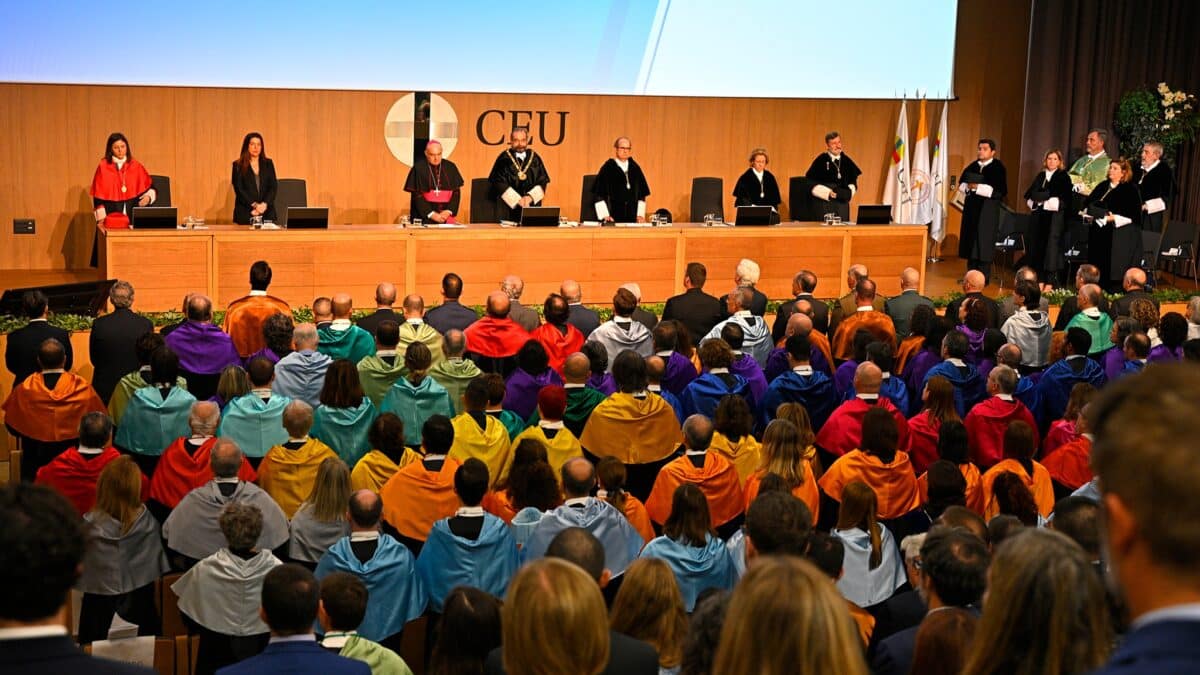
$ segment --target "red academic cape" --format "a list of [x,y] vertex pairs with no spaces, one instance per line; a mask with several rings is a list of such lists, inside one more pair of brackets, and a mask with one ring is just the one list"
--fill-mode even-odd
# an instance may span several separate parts
[[674,491],[680,486],[686,483],[694,484],[703,492],[707,500],[713,526],[720,526],[732,520],[744,511],[744,496],[736,468],[730,461],[713,452],[706,452],[703,467],[697,468],[686,455],[669,462],[660,471],[645,505],[647,513],[654,522],[664,524],[670,515]]
[[[817,481],[813,472],[811,462],[804,460],[804,479],[802,484],[792,489],[791,494],[802,501],[809,508],[813,523],[817,522],[819,516],[820,494]],[[759,470],[749,476],[744,486],[745,507],[746,511],[759,494],[761,481],[766,475],[765,471]]]
[[1032,493],[1040,515],[1047,518],[1053,510],[1055,502],[1053,487],[1050,474],[1042,464],[1033,461],[1033,478],[1029,476],[1020,462],[1012,459],[1004,459],[982,475],[983,492],[985,505],[984,518],[988,520],[999,514],[999,506],[993,491],[993,485],[996,478],[1003,473],[1010,472],[1020,476]]
[[908,420],[910,437],[908,453],[915,472],[919,475],[924,474],[928,466],[939,459],[938,444],[940,429],[940,421],[930,415],[929,411],[924,410]]
[[880,458],[855,449],[835,461],[823,475],[819,481],[820,486],[829,497],[840,503],[845,486],[856,480],[864,482],[876,492],[878,516],[884,519],[897,518],[919,507],[921,500],[916,478],[913,473],[907,453],[899,450],[890,464],[883,464]]
[[[873,405],[867,401],[857,397],[841,404],[833,413],[822,427],[816,439],[816,445],[837,456],[844,455],[861,444],[862,423],[866,413]],[[892,414],[898,426],[899,438],[897,449],[905,452],[909,449],[910,435],[908,423],[904,416],[888,398],[881,396],[878,400],[878,405]]]
[[107,412],[106,407],[87,381],[69,372],[63,372],[53,390],[48,389],[41,373],[32,374],[13,390],[3,405],[5,423],[21,435],[38,441],[55,442],[77,438],[80,419],[89,412]]
[[873,310],[867,311],[858,311],[844,318],[839,324],[832,339],[833,355],[839,362],[854,358],[854,350],[853,346],[855,333],[859,330],[866,330],[872,334],[875,340],[886,343],[895,351],[896,339],[894,324],[887,314]]
[[230,304],[226,312],[222,328],[231,338],[241,357],[245,358],[263,349],[266,345],[262,329],[262,325],[265,320],[278,312],[292,317],[290,306],[284,301],[269,295],[262,296],[247,296],[239,299]]
[[[65,496],[82,516],[93,508],[96,498],[96,485],[100,472],[110,462],[121,456],[115,448],[108,447],[96,456],[88,457],[78,452],[77,448],[69,448],[37,471],[35,483],[50,486]],[[146,491],[143,484],[143,497]]]
[[489,358],[505,358],[515,355],[530,338],[530,334],[519,325],[509,318],[500,319],[487,316],[473,323],[465,329],[467,351]]
[[1037,433],[1038,426],[1030,411],[1019,400],[1006,401],[994,396],[975,405],[967,415],[964,422],[968,435],[971,458],[974,463],[985,470],[999,462],[1004,456],[1003,448],[1004,434],[1009,424],[1014,421],[1025,421],[1034,431],[1035,448],[1038,442]]
[[[91,197],[107,201],[120,202],[127,201],[139,196],[151,187],[150,175],[143,165],[130,156],[119,171],[115,162],[102,159],[96,169],[89,193]],[[125,193],[121,191],[122,184],[126,189]]]
[[[957,465],[966,483],[966,507],[982,516],[984,511],[984,503],[982,489],[981,473],[974,464],[969,462]],[[927,473],[923,473],[918,479],[918,486],[923,504],[928,502],[928,478]]]
[[1042,443],[1042,456],[1047,456],[1060,446],[1078,437],[1076,430],[1074,421],[1062,420],[1057,420],[1052,422],[1048,431]]
[[900,374],[904,372],[904,367],[912,356],[919,352],[924,342],[924,336],[918,336],[914,335],[903,339],[898,346],[894,360],[892,372]]
[[408,538],[425,541],[436,521],[454,515],[461,503],[454,489],[454,476],[461,463],[447,456],[440,471],[428,471],[422,461],[414,461],[402,467],[392,476],[379,492],[384,504],[383,519]]
[[549,365],[562,377],[565,360],[570,354],[580,351],[585,340],[581,331],[571,324],[566,324],[567,331],[565,335],[554,325],[547,323],[541,325],[529,335],[544,347],[549,357]]
[[[210,462],[210,454],[218,439],[214,437],[208,439],[193,455],[189,454],[185,446],[186,437],[179,437],[161,455],[150,482],[149,497],[173,510],[188,492],[206,483],[213,478]],[[239,479],[246,482],[255,482],[257,478],[256,472],[244,457],[238,475]]]
[[1046,468],[1052,479],[1065,487],[1074,490],[1091,481],[1093,476],[1090,464],[1090,457],[1092,442],[1085,436],[1081,435],[1075,439],[1062,445],[1043,457],[1041,464]]

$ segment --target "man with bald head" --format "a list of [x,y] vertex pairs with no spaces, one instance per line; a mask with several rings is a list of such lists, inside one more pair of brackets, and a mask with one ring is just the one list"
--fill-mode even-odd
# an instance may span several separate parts
[[[806,311],[799,310],[792,313],[788,320],[784,338],[778,342],[776,348],[772,351],[764,368],[764,375],[769,383],[791,370],[786,344],[789,337],[798,336],[805,338],[810,344],[809,366],[828,375],[832,376],[831,355],[828,359],[820,347],[825,336],[814,330],[812,320]],[[807,301],[796,301],[797,306],[808,305]]]
[[258,468],[258,483],[281,507],[290,520],[301,504],[311,493],[316,480],[320,463],[329,458],[338,459],[338,455],[326,444],[309,436],[313,421],[313,408],[303,401],[291,401],[284,410],[282,424],[287,433],[287,441],[274,446],[269,450]]
[[314,407],[319,405],[319,395],[324,383],[325,374],[333,359],[329,356],[318,351],[319,335],[318,328],[313,323],[304,323],[296,326],[293,332],[294,350],[283,358],[275,365],[274,372],[275,379],[271,389],[276,393],[293,399],[302,400]]
[[359,319],[356,324],[374,336],[381,321],[390,320],[398,323],[402,320],[393,309],[397,298],[397,290],[394,284],[387,282],[378,283],[375,293],[376,311]]
[[762,316],[753,314],[754,289],[749,287],[738,287],[725,296],[727,310],[730,316],[714,326],[713,328],[703,339],[720,339],[722,329],[730,323],[739,326],[743,332],[743,351],[753,357],[760,367],[765,365],[773,346],[770,330]]
[[892,319],[894,325],[897,338],[902,339],[910,335],[909,323],[913,310],[918,306],[934,307],[932,300],[920,294],[919,290],[920,282],[920,274],[915,268],[907,267],[899,274],[901,294],[886,300],[884,312]]
[[212,323],[212,302],[206,295],[195,294],[189,297],[187,304],[187,320],[165,337],[166,345],[179,356],[181,374],[187,382],[189,391],[199,400],[205,400],[214,396],[221,371],[228,365],[242,365],[241,357],[230,336]]
[[984,303],[988,318],[988,328],[999,328],[1000,307],[997,302],[983,293],[987,285],[986,278],[982,272],[973,269],[967,271],[962,280],[962,290],[964,296],[956,299],[949,303],[946,309],[945,316],[950,317],[956,324],[960,323],[959,316],[959,310],[963,302],[970,298],[974,298]]
[[[831,335],[835,332],[839,323],[847,317],[853,315],[857,310],[858,306],[855,299],[857,285],[861,281],[869,278],[869,269],[863,264],[852,264],[847,270],[846,284],[849,292],[837,299],[831,306],[829,325],[827,333]],[[885,308],[886,298],[878,294],[872,305],[875,310],[882,312]]]
[[607,159],[596,174],[591,195],[597,217],[601,222],[612,223],[622,223],[645,222],[646,210],[646,199],[651,192],[642,169],[632,157],[632,146],[630,138],[622,136],[614,141],[614,157]]
[[516,368],[516,355],[520,349],[530,338],[529,333],[509,317],[511,303],[508,296],[505,292],[497,290],[488,294],[485,316],[472,324],[464,331],[467,354],[483,372],[494,372],[506,376]]
[[1130,316],[1133,301],[1140,298],[1148,300],[1154,305],[1156,312],[1160,312],[1159,301],[1151,294],[1146,291],[1147,276],[1145,271],[1138,267],[1132,267],[1125,271],[1122,283],[1124,294],[1111,303],[1107,311],[1114,320],[1120,316]]
[[582,289],[579,283],[574,280],[568,279],[563,281],[560,287],[560,293],[567,301],[569,308],[568,322],[579,330],[586,339],[601,323],[601,319],[596,311],[582,305]]
[[1021,347],[1013,343],[1006,343],[997,350],[996,357],[996,364],[1007,366],[1017,372],[1018,376],[1016,388],[1013,394],[1014,398],[1024,404],[1030,412],[1037,416],[1040,409],[1037,391],[1037,380],[1033,377],[1026,377],[1021,374],[1022,364],[1024,359]]
[[510,301],[509,317],[528,332],[534,331],[540,325],[540,319],[535,309],[521,305],[520,300],[524,290],[524,283],[520,276],[510,274],[505,276],[500,283],[500,290],[506,294]]
[[470,381],[483,373],[472,360],[465,358],[466,340],[463,330],[449,329],[442,339],[441,350],[445,358],[432,366],[428,375],[445,388],[451,399],[451,404],[455,415],[462,411],[462,395]]
[[[1071,295],[1064,299],[1054,325],[1054,332],[1065,331],[1068,323],[1079,311],[1076,295]],[[1076,291],[1087,284],[1100,284],[1100,269],[1089,263],[1079,265],[1075,277],[1075,285]],[[1109,312],[1109,306],[1107,298],[1101,296],[1100,311]]]
[[889,345],[894,352],[896,348],[896,329],[889,315],[873,308],[877,297],[875,282],[869,279],[861,279],[855,287],[855,301],[856,309],[854,313],[846,316],[840,321],[832,339],[833,357],[839,362],[854,358],[854,336],[860,330],[866,330],[878,341]]
[[1076,295],[1076,302],[1080,310],[1068,323],[1066,329],[1078,327],[1087,331],[1092,338],[1091,349],[1088,355],[1093,357],[1107,350],[1110,343],[1109,339],[1113,324],[1111,316],[1100,309],[1100,300],[1103,296],[1100,286],[1095,284],[1085,284],[1078,291]]
[[879,408],[888,412],[895,420],[899,438],[898,448],[907,448],[909,432],[908,424],[903,412],[897,409],[891,400],[879,394],[882,384],[882,370],[876,365],[868,361],[861,364],[856,369],[853,383],[855,397],[837,407],[817,434],[816,447],[838,458],[861,445],[863,420],[869,410]]
[[432,363],[437,364],[444,358],[442,348],[442,335],[435,329],[424,321],[425,305],[423,298],[415,293],[405,297],[403,303],[403,321],[399,327],[399,340],[396,348],[401,355],[407,351],[409,345],[418,342],[425,344],[429,349],[432,356]]
[[330,298],[322,296],[314,299],[312,306],[313,320],[318,329],[327,327],[333,321],[332,308],[332,302]]
[[[149,488],[149,505],[161,522],[170,511],[175,508],[188,492],[203,485],[214,477],[210,464],[212,451],[218,440],[216,436],[220,421],[220,408],[213,402],[203,401],[192,404],[188,421],[190,435],[180,437],[164,450],[151,478]],[[254,482],[258,475],[243,456],[237,476],[240,480]]]
[[682,427],[683,439],[682,452],[660,470],[645,506],[650,519],[661,526],[666,523],[671,511],[674,494],[677,488],[686,483],[696,485],[706,497],[713,527],[725,538],[732,536],[744,519],[745,499],[736,465],[719,452],[710,451],[714,434],[713,421],[704,415],[694,414],[686,419]]
[[245,358],[261,350],[266,346],[262,328],[263,321],[278,312],[291,317],[291,309],[287,302],[277,297],[269,295],[267,290],[272,278],[272,271],[267,261],[259,260],[252,264],[249,274],[250,290],[249,294],[230,303],[224,316],[223,330],[229,334],[240,355]]
[[[581,437],[587,422],[595,408],[606,399],[605,394],[586,385],[591,374],[588,356],[580,352],[574,352],[565,359],[563,369],[564,388],[566,392],[566,406],[563,416],[563,424],[577,438]],[[533,417],[535,425],[540,417],[536,412]]]
[[404,190],[411,194],[410,216],[414,219],[421,219],[435,223],[455,223],[461,200],[461,191],[464,181],[456,165],[448,159],[443,159],[444,147],[439,141],[432,139],[426,142],[422,158],[415,161],[406,178]]
[[772,326],[772,337],[775,343],[781,342],[785,337],[787,321],[795,310],[795,303],[802,300],[809,302],[812,311],[810,315],[817,330],[824,332],[828,330],[829,320],[829,307],[826,303],[816,300],[813,295],[819,282],[816,274],[809,270],[802,270],[794,275],[792,285],[793,302],[781,304],[776,312],[776,317]]
[[338,293],[331,300],[332,320],[328,326],[319,328],[319,343],[318,350],[334,359],[347,359],[357,364],[360,360],[374,353],[374,338],[371,333],[352,323],[353,304],[350,294]]
[[[773,378],[759,408],[758,418],[763,427],[775,418],[779,406],[785,403],[798,403],[804,406],[809,415],[814,430],[819,431],[832,413],[837,402],[837,395],[832,378],[824,371],[813,367],[811,362],[813,351],[808,331],[800,331],[785,339],[785,344],[782,350],[786,359],[787,369]],[[793,320],[797,317],[808,318],[801,315],[793,315]]]
[[654,354],[662,359],[665,367],[661,380],[662,386],[675,396],[679,396],[684,390],[698,375],[696,367],[689,357],[677,351],[681,330],[687,330],[679,320],[664,320],[654,327],[652,333]]

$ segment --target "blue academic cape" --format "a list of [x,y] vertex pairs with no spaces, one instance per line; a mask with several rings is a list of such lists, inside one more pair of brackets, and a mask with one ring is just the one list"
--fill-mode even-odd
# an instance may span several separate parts
[[[901,378],[894,376],[890,376],[882,381],[879,394],[891,400],[898,410],[907,418],[913,414],[910,408],[910,400],[907,386]],[[851,400],[858,395],[852,384],[842,401]]]
[[785,372],[771,382],[759,411],[759,418],[763,427],[776,417],[776,411],[781,404],[789,402],[801,403],[808,413],[815,433],[819,431],[834,410],[838,403],[832,379],[825,373],[816,369],[809,375],[802,375],[792,370]]
[[707,372],[698,377],[686,387],[680,398],[685,418],[693,414],[701,414],[711,419],[714,417],[716,409],[722,397],[732,394],[742,396],[753,410],[756,403],[746,379],[738,375],[730,373],[735,380],[733,386],[729,387],[716,375]]
[[[1106,380],[1103,367],[1088,357],[1078,357],[1057,361],[1043,372],[1038,382],[1037,390],[1040,401],[1041,414],[1038,418],[1041,425],[1047,425],[1052,421],[1060,419],[1065,411],[1071,390],[1076,383],[1087,382],[1098,388],[1102,387]],[[1073,367],[1072,362],[1081,364],[1077,372]]]
[[180,387],[172,387],[165,400],[157,387],[147,386],[136,390],[126,408],[116,434],[115,445],[127,451],[141,455],[158,456],[179,437],[189,437],[191,432],[188,421],[192,405],[196,402],[195,397]]
[[452,533],[449,526],[449,519],[442,519],[435,522],[416,562],[417,570],[428,593],[432,609],[440,611],[446,597],[453,588],[462,585],[480,589],[500,598],[505,596],[509,582],[519,566],[518,551],[514,537],[503,520],[491,514],[485,514],[481,532],[476,540],[465,539]]
[[[777,377],[790,371],[791,369],[786,348],[779,347],[772,351],[764,368],[764,375],[768,382],[772,382]],[[809,363],[814,369],[829,375],[834,373],[833,367],[826,359],[823,353],[817,345],[811,345],[810,350],[810,359]]]
[[687,610],[691,612],[700,593],[709,588],[732,589],[737,580],[736,568],[724,542],[718,538],[708,534],[705,547],[690,546],[663,536],[657,537],[645,546],[640,557],[659,558],[668,563],[674,573]]
[[272,388],[276,393],[309,403],[314,409],[320,405],[319,396],[324,383],[325,374],[332,360],[329,356],[316,351],[306,350],[291,353],[284,357],[276,364],[275,377]]
[[234,399],[227,404],[222,414],[218,436],[234,440],[246,457],[264,457],[269,449],[288,441],[289,436],[282,423],[283,411],[293,399],[280,395],[273,395],[265,401],[255,394],[247,394]]
[[323,405],[314,410],[314,422],[309,435],[322,441],[331,448],[352,468],[371,448],[367,433],[380,413],[365,395],[357,407],[349,408],[335,408]]
[[672,393],[664,388],[660,391],[650,392],[663,398],[671,407],[675,413],[675,415],[681,426],[685,418],[682,404],[678,398]]
[[329,549],[318,564],[315,575],[319,580],[336,571],[349,572],[364,582],[369,593],[365,617],[357,630],[358,634],[370,640],[378,642],[401,631],[405,624],[421,616],[428,603],[428,596],[412,555],[406,547],[387,534],[381,534],[374,556],[364,564],[353,554],[349,537],[342,538]]
[[1028,376],[1021,376],[1018,380],[1017,386],[1014,394],[1014,398],[1024,404],[1028,410],[1032,413],[1040,425],[1041,421],[1039,416],[1040,410],[1039,399],[1036,379]]
[[449,418],[454,418],[454,408],[447,390],[432,377],[426,376],[415,386],[407,377],[398,378],[391,386],[380,408],[381,412],[390,412],[400,417],[404,424],[406,445],[420,445],[422,427],[429,418],[436,414],[444,415]]
[[543,557],[550,542],[559,532],[570,527],[581,527],[601,541],[605,552],[605,567],[614,575],[623,573],[629,564],[636,558],[644,543],[643,539],[629,522],[625,515],[605,501],[595,498],[589,498],[582,507],[562,505],[544,515],[539,522],[521,552],[521,559],[525,562]]
[[986,382],[979,374],[975,366],[966,363],[961,367],[956,366],[948,361],[943,361],[929,369],[922,382],[921,391],[932,376],[941,376],[947,379],[954,387],[954,397],[956,409],[960,417],[965,419],[967,412],[987,396],[986,387]]

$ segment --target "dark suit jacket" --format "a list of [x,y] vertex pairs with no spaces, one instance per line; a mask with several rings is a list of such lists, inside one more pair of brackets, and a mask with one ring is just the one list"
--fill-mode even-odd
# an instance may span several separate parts
[[[1074,294],[1065,298],[1061,307],[1053,328],[1054,331],[1064,331],[1070,320],[1080,311],[1078,307],[1077,299]],[[1110,312],[1109,303],[1106,297],[1102,295],[1099,309],[1103,312]]]
[[[586,338],[600,325],[601,321],[599,315],[596,311],[586,307],[581,304],[572,304],[569,308],[569,312],[568,323],[575,326]],[[610,361],[615,358],[616,354],[609,354]]]
[[68,636],[7,640],[0,641],[0,673],[19,673],[23,675],[58,675],[72,673],[95,675],[155,675],[155,671],[123,663],[91,657],[82,652]]
[[261,654],[218,670],[218,675],[261,675],[275,673],[287,673],[291,675],[370,675],[371,671],[366,663],[336,655],[322,648],[315,641],[309,642],[270,643]]
[[[898,632],[875,644],[871,661],[871,672],[875,675],[906,675],[910,672],[915,651],[915,640],[920,627],[919,623],[910,627]],[[974,608],[968,607],[968,611],[978,614]]]
[[[608,665],[601,671],[601,675],[658,675],[658,656],[656,651],[651,645],[614,631],[610,631],[610,655]],[[486,675],[502,675],[506,672],[503,666],[502,647],[494,649],[488,654],[484,671]]]
[[955,324],[959,324],[958,317],[959,309],[966,298],[978,298],[983,300],[989,319],[988,327],[999,329],[1000,325],[999,321],[1000,313],[999,303],[979,292],[972,292],[954,300],[947,305],[945,316],[950,318]]
[[701,289],[693,288],[682,294],[668,298],[663,312],[662,320],[678,320],[687,328],[693,343],[697,342],[713,328],[721,319],[722,311],[720,301],[716,298],[705,293]]
[[456,300],[447,300],[442,304],[428,311],[425,316],[425,322],[443,335],[449,330],[454,329],[463,330],[479,319],[475,311],[463,305]]
[[128,309],[116,309],[112,313],[95,318],[90,335],[89,351],[94,370],[92,385],[106,404],[121,377],[139,368],[134,346],[139,337],[154,330],[152,322]]
[[380,323],[385,320],[395,321],[399,324],[405,323],[403,316],[399,315],[391,308],[377,308],[375,312],[358,320],[356,325],[371,333],[374,336],[377,332]]
[[262,217],[266,220],[275,220],[276,216],[274,204],[278,183],[272,160],[261,156],[259,163],[259,179],[256,184],[254,170],[248,170],[244,173],[238,170],[237,162],[233,162],[231,181],[235,194],[235,203],[233,217],[234,222],[240,224],[250,224],[251,214],[251,205],[256,202],[265,202],[268,208]]
[[809,293],[801,293],[796,295],[792,302],[783,303],[778,307],[772,329],[773,340],[777,343],[785,336],[787,322],[795,310],[794,301],[803,300],[808,300],[813,309],[812,319],[815,330],[827,334],[830,317],[829,305],[824,300],[819,300]]
[[1148,300],[1154,305],[1156,312],[1160,312],[1160,306],[1158,300],[1148,293],[1143,290],[1134,290],[1125,294],[1113,301],[1107,311],[1114,320],[1120,316],[1129,316],[1131,306],[1134,300],[1141,298]]
[[915,290],[906,290],[897,295],[885,300],[885,311],[892,319],[896,330],[897,338],[907,337],[910,333],[909,321],[913,310],[920,305],[934,306],[932,301]]
[[1128,634],[1124,642],[1115,652],[1106,666],[1094,672],[1093,675],[1139,675],[1152,673],[1156,675],[1189,675],[1200,671],[1200,621],[1168,620],[1149,624]]
[[[756,288],[750,287],[753,292],[752,304],[750,310],[753,315],[761,317],[765,315],[768,300],[767,296]],[[728,293],[719,299],[721,312],[721,321],[731,316],[727,310],[727,301]]]
[[5,359],[7,369],[14,374],[14,386],[20,383],[31,374],[38,371],[37,354],[41,344],[45,339],[55,338],[63,344],[66,354],[65,368],[69,371],[73,365],[73,354],[68,331],[51,325],[45,321],[34,321],[8,335]]
[[659,319],[655,314],[639,306],[634,311],[632,315],[632,319],[644,325],[647,329],[652,331],[657,325]]
[[528,332],[535,330],[540,325],[541,320],[536,310],[530,307],[525,306],[517,301],[511,301],[510,307],[509,317]]
[[872,643],[876,645],[891,636],[901,631],[919,624],[927,612],[926,604],[915,590],[909,590],[895,595],[879,605],[874,611],[877,621],[875,628],[872,634]]

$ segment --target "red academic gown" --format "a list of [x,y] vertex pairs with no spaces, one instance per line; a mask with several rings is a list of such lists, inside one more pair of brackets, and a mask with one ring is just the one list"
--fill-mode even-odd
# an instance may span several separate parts
[[1074,490],[1091,481],[1093,476],[1090,464],[1090,457],[1092,442],[1087,436],[1082,435],[1062,445],[1042,458],[1041,463],[1047,470],[1054,481],[1067,488]]
[[840,503],[845,486],[854,481],[862,481],[876,492],[878,516],[884,519],[897,518],[919,507],[921,503],[920,491],[907,454],[901,451],[896,452],[891,463],[885,465],[879,457],[854,449],[833,463],[819,481],[819,485],[829,497]]
[[562,377],[565,359],[571,354],[580,351],[584,343],[585,339],[581,331],[571,324],[566,324],[566,331],[565,335],[557,326],[547,323],[541,325],[529,335],[544,347],[549,357],[549,365]]
[[47,388],[42,373],[36,373],[27,378],[13,390],[3,404],[5,423],[22,436],[42,442],[57,442],[77,438],[80,419],[89,412],[107,412],[106,407],[87,381],[69,372],[63,372],[52,390]]
[[[150,482],[149,497],[173,510],[188,492],[206,483],[213,478],[210,462],[211,451],[217,441],[216,437],[209,438],[194,454],[189,454],[185,446],[186,437],[180,437],[163,451]],[[256,472],[244,457],[237,477],[242,481],[253,482],[257,480]]]
[[494,317],[487,316],[473,323],[465,329],[467,351],[489,358],[505,358],[515,355],[530,338],[530,334],[519,325],[509,318],[498,319]]
[[[121,203],[136,199],[152,187],[150,175],[143,165],[131,156],[119,170],[116,163],[103,158],[96,169],[89,193],[93,199],[109,203]],[[114,210],[107,207],[110,214]],[[127,216],[132,216],[131,211]]]
[[964,424],[967,429],[972,462],[985,470],[999,462],[1004,456],[1003,448],[1004,434],[1009,424],[1014,421],[1025,421],[1034,431],[1035,448],[1037,443],[1037,424],[1029,410],[1018,400],[1007,401],[994,396],[973,407],[964,420]]
[[739,476],[735,466],[726,458],[713,452],[705,452],[703,466],[697,468],[686,454],[668,463],[660,470],[645,506],[651,520],[662,525],[670,515],[674,491],[685,482],[695,484],[704,494],[707,500],[713,525],[718,527],[734,519],[744,511],[744,497]]
[[[50,462],[37,471],[35,482],[52,487],[65,496],[82,516],[93,508],[96,498],[96,484],[100,473],[108,463],[120,457],[120,453],[113,447],[108,447],[96,456],[86,456],[78,452],[77,448],[71,448],[58,455]],[[142,492],[145,494],[145,484]]]
[[[857,397],[841,404],[833,413],[822,427],[816,439],[816,445],[837,456],[841,456],[861,445],[862,423],[866,413],[874,404]],[[910,441],[910,435],[908,423],[904,416],[887,397],[880,397],[877,404],[892,414],[896,421],[899,433],[898,450],[907,451]]]
[[908,420],[910,437],[908,453],[915,472],[920,475],[927,471],[928,466],[939,459],[938,444],[941,423],[925,409]]

